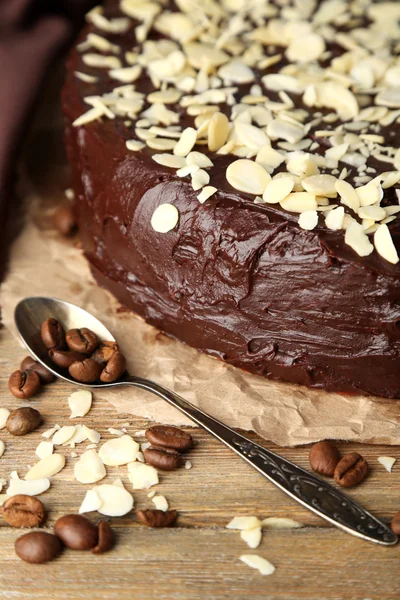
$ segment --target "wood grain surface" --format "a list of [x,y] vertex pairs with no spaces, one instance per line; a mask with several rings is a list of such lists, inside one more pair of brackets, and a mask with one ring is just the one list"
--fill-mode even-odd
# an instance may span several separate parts
[[[394,600],[400,596],[400,584],[398,575],[399,547],[384,548],[354,538],[330,526],[283,494],[232,453],[200,430],[194,429],[195,447],[188,455],[193,464],[192,469],[161,474],[160,483],[155,489],[166,496],[171,506],[179,511],[178,524],[172,529],[150,530],[139,524],[133,512],[122,518],[112,518],[112,525],[117,534],[117,544],[112,552],[98,557],[86,552],[66,550],[55,562],[44,565],[29,565],[19,560],[14,553],[14,541],[22,533],[0,521],[0,598],[75,599],[115,600],[119,599],[144,600],[166,599],[187,600],[215,599],[338,600],[352,599]],[[22,438],[12,438],[5,429],[0,432],[0,438],[6,443],[6,452],[0,460],[0,477],[8,478],[11,470],[17,470],[21,477],[36,460],[35,448],[42,439],[42,432],[55,424],[70,424],[67,399],[74,386],[59,381],[47,387],[28,403],[40,410],[44,419],[40,429]],[[387,519],[400,508],[400,462],[394,466],[393,473],[387,473],[376,460],[381,454],[400,458],[400,449],[395,447],[340,445],[341,451],[358,450],[368,459],[371,469],[368,480],[348,493],[382,518]],[[50,531],[56,519],[61,515],[77,511],[87,488],[73,479],[73,465],[77,458],[71,458],[71,449],[61,447],[67,459],[67,466],[52,479],[51,489],[40,496],[50,513],[45,528]],[[305,528],[289,530],[264,530],[262,543],[257,550],[250,550],[235,531],[227,530],[225,526],[234,515],[280,516],[293,518],[304,524]],[[10,395],[7,384],[8,377],[26,354],[5,328],[0,333],[0,405],[10,409],[26,404]],[[108,404],[95,399],[90,414],[73,422],[86,424],[101,432],[103,441],[110,438],[108,427],[118,428],[129,421],[131,435],[147,426],[146,422],[114,411]],[[239,555],[259,553],[275,565],[276,573],[265,578],[239,561]],[[308,448],[274,449],[308,469]],[[107,483],[119,476],[131,491],[126,467],[108,467]],[[152,504],[145,491],[134,491],[136,508],[151,508]],[[82,443],[74,449],[80,455],[88,443]],[[96,521],[97,512],[89,516]]]

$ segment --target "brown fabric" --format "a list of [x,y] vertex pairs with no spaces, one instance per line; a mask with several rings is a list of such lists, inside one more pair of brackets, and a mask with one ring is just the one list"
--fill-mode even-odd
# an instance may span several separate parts
[[0,0],[0,229],[0,280],[4,272],[8,247],[12,234],[12,221],[16,213],[16,198],[14,193],[15,169],[19,149],[24,136],[31,111],[49,67],[56,56],[71,40],[75,31],[80,25],[87,10],[96,3],[90,0]]

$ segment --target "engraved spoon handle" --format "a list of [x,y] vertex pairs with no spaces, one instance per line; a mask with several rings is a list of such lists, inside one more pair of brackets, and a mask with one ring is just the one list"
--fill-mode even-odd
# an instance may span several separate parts
[[384,545],[392,545],[398,542],[397,537],[389,527],[359,505],[326,482],[271,451],[251,441],[244,436],[239,434],[216,419],[192,405],[178,395],[156,383],[145,379],[129,376],[124,382],[156,394],[183,413],[198,425],[207,431],[227,446],[283,491],[307,508],[332,524],[351,534],[369,541]]

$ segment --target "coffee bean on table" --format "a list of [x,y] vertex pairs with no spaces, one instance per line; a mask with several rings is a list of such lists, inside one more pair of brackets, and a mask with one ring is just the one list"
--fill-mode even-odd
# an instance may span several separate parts
[[22,371],[18,370],[11,374],[8,383],[10,391],[15,397],[22,399],[27,399],[36,394],[39,390],[41,385],[39,376],[36,372],[29,370]]
[[66,205],[62,205],[57,208],[53,214],[52,220],[55,227],[60,234],[67,237],[71,236],[77,229],[77,225],[73,210],[71,206]]
[[115,351],[111,357],[102,371],[100,377],[101,381],[108,383],[112,383],[118,379],[122,376],[126,369],[126,360],[123,354],[119,351]]
[[144,455],[146,462],[155,467],[161,470],[169,471],[174,470],[180,467],[182,463],[182,459],[181,455],[178,451],[171,448],[155,447],[152,446],[144,450]]
[[100,521],[98,525],[98,541],[96,546],[92,549],[92,553],[96,554],[100,554],[111,550],[114,545],[114,537],[112,529],[107,521]]
[[393,517],[391,521],[390,525],[393,531],[396,535],[400,535],[400,512],[397,512]]
[[360,454],[352,452],[346,455],[340,460],[335,469],[334,476],[337,483],[344,487],[352,487],[361,483],[366,477],[368,473],[368,463]]
[[54,525],[54,534],[69,548],[79,550],[88,550],[94,548],[98,542],[98,528],[88,519],[83,516],[75,514],[70,514],[59,518]]
[[36,361],[29,356],[22,360],[20,367],[21,371],[29,370],[35,372],[39,375],[40,380],[42,384],[46,384],[54,382],[56,378],[53,374],[40,363]]
[[36,527],[42,524],[46,517],[46,511],[44,505],[38,498],[22,494],[21,494],[10,497],[3,505],[2,508],[2,514],[5,521],[10,525],[14,527]]
[[72,377],[77,381],[83,383],[90,383],[95,381],[99,379],[102,371],[102,365],[90,358],[86,358],[85,360],[72,363],[69,368],[69,372]]
[[179,451],[184,451],[191,447],[193,443],[192,435],[176,427],[160,425],[156,425],[149,428],[145,433],[147,439],[152,445],[172,448]]
[[48,562],[56,558],[63,548],[60,541],[55,535],[41,531],[32,531],[18,538],[15,543],[15,551],[19,558],[29,563],[39,564]]
[[95,351],[99,344],[99,340],[97,336],[94,332],[87,328],[83,328],[79,329],[70,329],[66,334],[66,340],[68,347],[72,350],[83,354],[88,355]]
[[172,526],[175,522],[177,518],[177,510],[164,511],[156,509],[148,509],[146,510],[138,510],[136,514],[139,520],[144,524],[149,527],[168,527]]
[[66,349],[65,333],[63,328],[61,324],[55,318],[50,318],[43,322],[41,329],[41,338],[45,346],[49,349]]
[[41,416],[38,410],[28,407],[21,407],[10,412],[6,424],[7,431],[12,435],[17,436],[25,435],[31,432],[39,426],[41,421]]
[[329,442],[325,441],[321,441],[313,445],[310,451],[309,458],[310,464],[313,470],[314,471],[322,475],[329,477],[333,477],[336,466],[340,460],[340,453],[336,446]]
[[86,357],[86,356],[80,353],[74,351],[70,351],[54,349],[55,350],[49,350],[48,354],[51,360],[58,366],[65,369],[69,368],[69,366],[75,362],[79,361],[83,361]]
[[91,356],[92,359],[104,365],[108,362],[114,353],[119,350],[118,344],[116,342],[108,341],[103,341]]

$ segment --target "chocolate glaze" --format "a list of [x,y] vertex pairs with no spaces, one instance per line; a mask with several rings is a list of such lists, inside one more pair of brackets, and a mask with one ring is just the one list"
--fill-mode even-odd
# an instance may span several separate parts
[[[344,243],[344,233],[326,230],[322,218],[316,230],[306,231],[299,228],[296,215],[287,213],[275,205],[254,204],[252,198],[236,191],[226,182],[225,169],[231,158],[212,155],[211,183],[220,191],[201,206],[188,180],[178,178],[173,171],[151,161],[152,151],[131,152],[126,149],[125,139],[133,137],[120,120],[97,122],[75,129],[71,122],[87,109],[82,96],[106,91],[116,85],[103,74],[83,66],[79,53],[73,50],[69,61],[67,78],[63,93],[63,107],[66,117],[67,150],[73,173],[77,214],[84,251],[99,284],[110,290],[124,305],[164,332],[200,350],[243,369],[263,376],[341,392],[363,392],[391,398],[400,398],[400,267],[386,262],[376,252],[363,259]],[[172,202],[181,212],[178,226],[167,234],[156,233],[149,224],[154,209],[163,202]],[[79,82],[72,73],[76,69],[102,76],[100,83],[90,84]],[[396,220],[390,227],[396,247],[400,248],[400,229]],[[130,48],[134,42],[133,32],[128,32],[120,44]],[[136,88],[142,91],[149,89],[150,83],[142,78]],[[115,14],[115,3],[111,2],[111,14]]]

